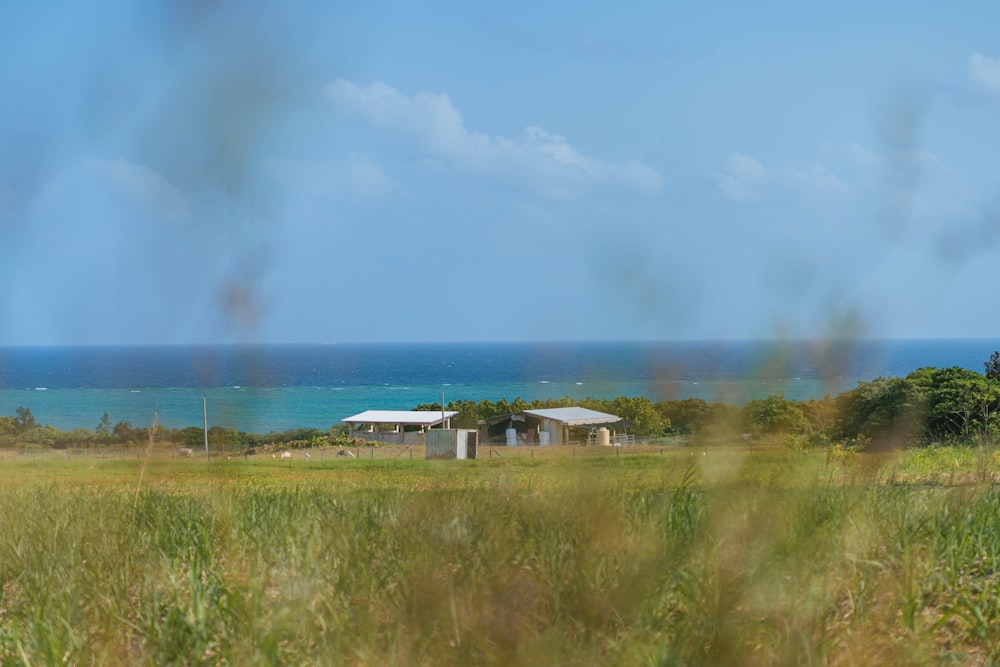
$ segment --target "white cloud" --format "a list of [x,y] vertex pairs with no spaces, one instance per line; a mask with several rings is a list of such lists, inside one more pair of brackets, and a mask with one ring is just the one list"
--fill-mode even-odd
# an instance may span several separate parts
[[841,198],[851,193],[851,187],[838,176],[822,164],[816,163],[779,169],[769,169],[757,159],[741,153],[731,153],[726,159],[723,170],[712,174],[716,184],[725,196],[733,200],[747,202],[760,201],[771,198],[792,196],[812,202],[824,202]]
[[186,198],[181,191],[162,176],[149,168],[120,159],[109,160],[92,159],[86,164],[92,171],[102,176],[131,199],[140,204],[151,208],[168,219],[182,222],[190,217]]
[[446,95],[424,92],[406,95],[383,83],[377,82],[363,88],[352,82],[338,79],[327,86],[326,93],[337,107],[365,118],[377,125],[403,134],[420,145],[433,157],[444,160],[458,168],[493,174],[515,182],[521,182],[547,196],[562,198],[578,197],[594,187],[607,185],[621,187],[645,194],[657,194],[662,188],[662,176],[654,169],[639,161],[612,162],[580,153],[561,136],[538,127],[527,127],[519,137],[493,136],[467,129],[462,116]]
[[1000,59],[990,58],[975,52],[969,59],[968,66],[968,75],[972,84],[981,91],[989,94],[1000,95]]
[[739,153],[734,153],[727,156],[724,170],[713,175],[717,185],[728,198],[740,201],[756,201],[763,197],[773,178],[759,161],[749,156]]
[[311,196],[318,197],[352,198],[361,201],[381,199],[391,194],[394,189],[393,181],[372,158],[364,154],[352,153],[344,160],[317,161],[272,160],[265,163],[266,168],[285,185]]

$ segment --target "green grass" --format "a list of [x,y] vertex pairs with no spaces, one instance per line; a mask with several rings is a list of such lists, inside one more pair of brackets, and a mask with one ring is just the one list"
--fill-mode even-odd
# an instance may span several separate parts
[[996,663],[1000,654],[1000,493],[993,483],[997,461],[991,452],[940,449],[879,458],[847,452],[792,453],[776,450],[676,451],[622,456],[433,462],[399,459],[277,463],[271,460],[227,461],[114,460],[6,461],[0,468],[0,654],[5,664],[386,664],[391,665],[516,664],[765,665]]

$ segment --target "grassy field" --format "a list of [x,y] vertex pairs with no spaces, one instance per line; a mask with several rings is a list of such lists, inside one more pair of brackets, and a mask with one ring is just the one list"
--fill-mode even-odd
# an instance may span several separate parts
[[406,457],[278,461],[271,459],[174,460],[168,457],[9,457],[0,463],[0,654],[5,664],[380,664],[397,665],[498,664],[760,665],[995,664],[1000,658],[1000,489],[994,482],[999,465],[992,451],[938,448],[877,457],[848,452],[677,448],[625,454],[563,453],[435,463]]

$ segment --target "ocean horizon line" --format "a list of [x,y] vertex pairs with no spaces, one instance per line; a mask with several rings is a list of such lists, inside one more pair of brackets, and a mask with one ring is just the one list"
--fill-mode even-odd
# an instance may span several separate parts
[[860,343],[916,343],[983,342],[992,341],[1000,348],[1000,337],[976,336],[929,337],[923,336],[859,336],[855,337],[837,336],[825,337],[813,337],[685,338],[666,338],[549,340],[545,339],[521,340],[369,341],[249,341],[183,342],[52,343],[42,344],[26,343],[0,344],[0,350],[31,349],[95,349],[118,348],[233,348],[341,346],[350,347],[373,346],[495,346],[514,345],[547,346],[563,345],[572,346],[600,345],[713,344],[815,344]]

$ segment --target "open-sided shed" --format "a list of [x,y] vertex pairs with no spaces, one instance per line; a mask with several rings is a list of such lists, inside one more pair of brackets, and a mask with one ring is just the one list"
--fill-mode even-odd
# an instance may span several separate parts
[[445,429],[450,428],[450,419],[459,413],[455,411],[407,411],[385,410],[367,410],[363,412],[341,420],[349,425],[350,437],[395,444],[416,444],[422,442],[424,433],[429,429],[439,426]]
[[621,417],[581,407],[576,406],[560,408],[528,410],[479,421],[479,443],[518,445],[550,445],[568,444],[575,441],[587,442],[585,437],[574,438],[574,433],[586,433],[602,427],[608,428],[623,421]]

